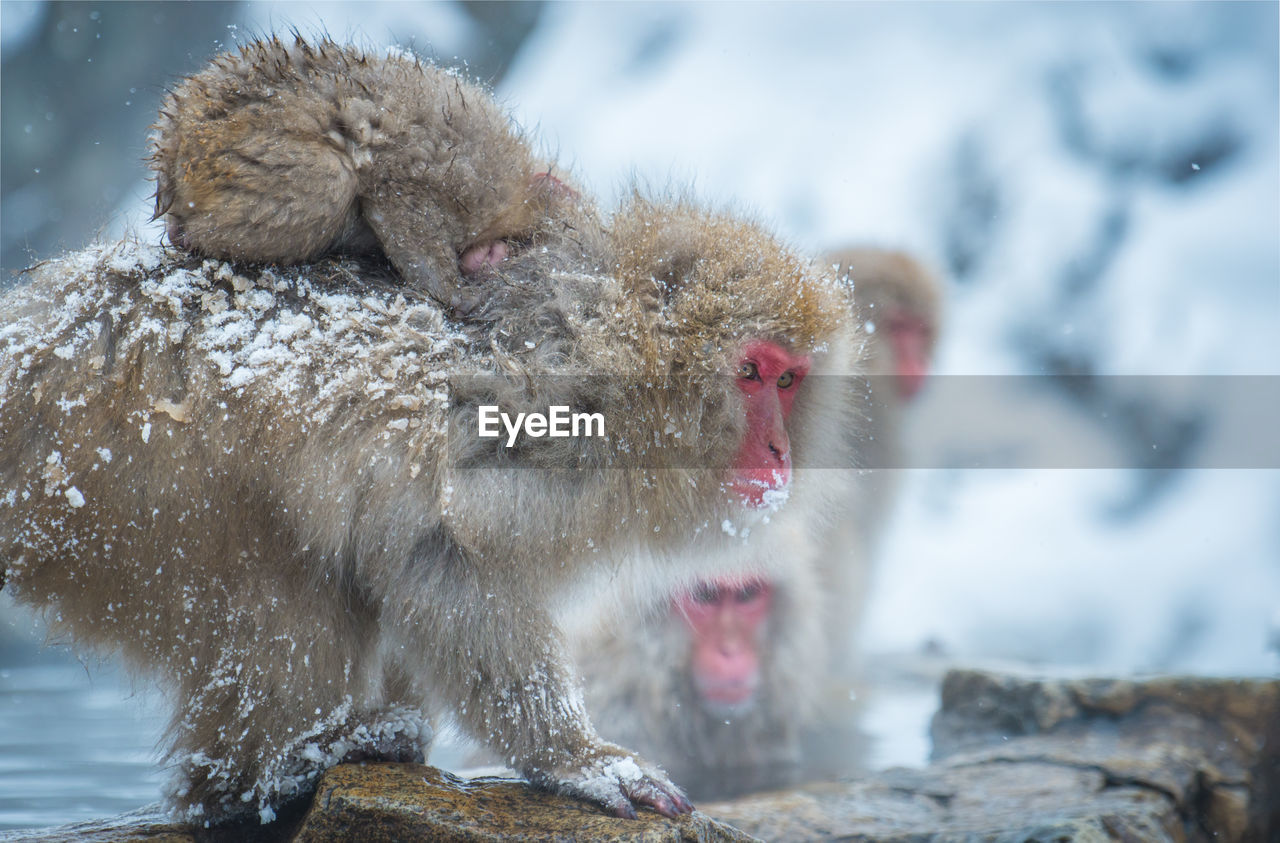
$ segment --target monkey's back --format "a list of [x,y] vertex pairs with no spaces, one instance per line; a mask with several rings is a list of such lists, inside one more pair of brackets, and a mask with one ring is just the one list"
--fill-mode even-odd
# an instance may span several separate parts
[[[407,486],[429,499],[434,477],[413,459],[440,448],[445,426],[447,373],[466,357],[462,339],[445,326],[438,309],[379,283],[357,280],[342,263],[285,272],[266,270],[242,274],[230,265],[126,242],[94,248],[34,267],[27,283],[5,294],[1,308],[10,317],[0,331],[0,541],[10,583],[22,600],[58,606],[59,618],[82,640],[120,644],[151,661],[172,655],[147,649],[172,638],[163,631],[193,623],[181,610],[195,600],[216,602],[236,581],[237,568],[257,567],[298,582],[338,574],[350,551],[347,531],[371,498]],[[177,581],[190,590],[187,599],[173,593]],[[310,571],[300,568],[304,549],[312,560]],[[145,633],[121,639],[116,629]]]
[[[526,541],[545,550],[580,532],[603,548],[634,505],[630,473],[583,470],[610,465],[610,449],[635,447],[609,438],[536,439],[514,448],[473,436],[476,404],[494,403],[512,412],[547,411],[547,400],[607,413],[611,428],[628,410],[609,401],[624,392],[590,363],[599,353],[634,376],[629,349],[602,348],[602,338],[616,336],[617,285],[604,277],[558,273],[543,284],[532,269],[527,299],[499,323],[450,324],[430,297],[401,287],[383,265],[338,260],[287,268],[250,268],[127,241],[90,248],[37,266],[0,301],[8,321],[0,329],[0,556],[14,593],[26,603],[54,607],[56,618],[80,641],[131,650],[147,664],[176,657],[169,631],[192,624],[191,602],[260,605],[255,596],[225,592],[254,588],[267,576],[286,594],[329,579],[381,590],[420,583],[421,541],[443,527],[476,547],[500,541],[528,499],[546,503],[551,515],[523,528]],[[209,625],[190,639],[210,649],[198,662],[217,658],[217,612],[196,613]],[[459,498],[448,475],[456,469],[490,477]],[[688,510],[689,484],[672,478],[671,508]],[[193,668],[174,662],[179,675]]]

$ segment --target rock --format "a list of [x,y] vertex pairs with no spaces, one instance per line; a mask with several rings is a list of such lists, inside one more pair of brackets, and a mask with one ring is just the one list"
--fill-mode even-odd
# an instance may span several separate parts
[[1172,677],[1137,681],[1090,679],[1044,682],[973,671],[954,671],[943,680],[942,707],[933,722],[934,757],[952,764],[1013,763],[1036,757],[1051,757],[1058,764],[1090,765],[1106,771],[1109,785],[1134,784],[1166,793],[1181,812],[1228,840],[1269,840],[1280,835],[1280,681]]
[[943,680],[942,706],[933,721],[934,762],[924,770],[893,769],[854,781],[828,782],[701,806],[703,811],[673,822],[645,810],[638,821],[609,818],[587,803],[538,791],[517,780],[500,778],[461,779],[432,767],[410,764],[341,765],[324,774],[313,802],[273,825],[206,830],[166,823],[162,815],[143,812],[41,832],[0,834],[0,841],[34,840],[85,843],[193,843],[436,839],[622,841],[746,841],[746,832],[770,840],[800,841],[834,839],[888,843],[1090,843],[1119,840],[1140,843],[1263,843],[1280,840],[1280,681],[1168,678],[1145,680],[1040,680],[973,671],[952,671]]
[[1138,681],[1107,679],[1037,680],[971,670],[950,670],[942,685],[942,703],[931,727],[935,759],[950,756],[966,748],[984,746],[1016,736],[1051,733],[1070,721],[1129,716],[1151,708],[1183,712],[1195,718],[1220,724],[1232,740],[1260,739],[1275,722],[1280,708],[1280,682],[1265,680],[1238,680],[1191,677],[1167,677]]
[[662,843],[748,843],[754,839],[699,812],[672,821],[644,809],[637,820],[614,819],[583,801],[538,791],[518,779],[490,777],[467,780],[422,764],[381,764],[345,764],[328,770],[320,780],[315,799],[301,818],[298,811],[283,811],[281,820],[268,826],[240,825],[207,829],[170,821],[157,805],[116,817],[41,830],[0,832],[2,843],[269,843],[339,841],[467,840],[476,843],[487,841],[557,840]]
[[971,671],[952,671],[943,682],[942,707],[933,721],[935,763],[922,770],[891,770],[859,782],[817,784],[785,792],[702,806],[704,812],[766,839],[887,841],[1040,841],[1060,843],[1103,841],[1267,841],[1280,839],[1280,682],[1177,678],[1136,681],[1107,680],[1043,681]]
[[1104,773],[1044,763],[1031,763],[959,769],[935,766],[924,770],[892,770],[867,782],[815,784],[794,791],[702,806],[707,813],[766,839],[795,841],[832,839],[889,843],[1007,841],[1011,843],[1089,843],[1119,839],[1137,841],[1183,841],[1165,822],[1173,807],[1165,795],[1131,787],[1107,788]]
[[642,809],[637,820],[615,819],[583,801],[541,792],[516,779],[492,777],[463,779],[433,767],[419,764],[343,764],[324,773],[309,808],[282,811],[282,819],[268,826],[244,825],[206,829],[170,822],[157,806],[108,819],[31,832],[0,832],[0,841],[7,843],[253,843],[380,841],[432,840],[505,841],[557,840],[662,843],[748,843],[755,839],[699,812],[673,821]]
[[736,843],[754,839],[699,812],[673,821],[643,809],[638,820],[610,818],[583,801],[535,790],[519,780],[491,777],[466,780],[429,766],[409,764],[381,764],[373,765],[342,765],[329,770],[320,780],[315,799],[295,838],[298,843],[357,840],[372,842],[416,839],[485,841],[560,840],[587,841],[696,841]]

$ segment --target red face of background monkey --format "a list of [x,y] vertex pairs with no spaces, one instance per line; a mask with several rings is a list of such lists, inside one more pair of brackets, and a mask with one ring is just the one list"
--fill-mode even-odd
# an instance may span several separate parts
[[810,360],[807,356],[791,354],[776,344],[765,341],[753,341],[746,346],[737,373],[737,384],[745,398],[746,432],[734,464],[733,488],[748,507],[760,507],[767,503],[767,492],[785,489],[790,482],[792,463],[786,424],[800,384],[809,370]]
[[691,591],[677,596],[673,602],[691,631],[690,671],[694,687],[702,701],[712,710],[729,711],[741,709],[753,701],[760,682],[760,651],[765,625],[772,609],[773,587],[763,578],[741,579],[725,578],[700,584]]
[[890,348],[898,395],[904,403],[913,399],[923,385],[928,373],[933,341],[932,331],[924,319],[919,316],[904,312],[897,312],[890,316],[888,327]]

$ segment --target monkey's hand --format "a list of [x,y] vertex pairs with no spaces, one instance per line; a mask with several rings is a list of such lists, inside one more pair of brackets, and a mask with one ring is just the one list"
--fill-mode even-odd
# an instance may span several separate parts
[[693,811],[693,806],[680,789],[673,784],[661,770],[646,763],[637,756],[616,745],[599,742],[580,765],[547,771],[529,771],[525,774],[537,784],[560,793],[585,799],[601,805],[616,817],[636,819],[636,805],[650,807],[663,816],[671,818]]
[[[534,597],[535,586],[516,588],[513,567],[499,568],[492,562],[455,547],[451,566],[436,564],[430,572],[438,575],[425,582],[411,607],[393,608],[392,615],[414,620],[395,628],[406,635],[404,652],[425,656],[423,670],[442,690],[454,692],[457,721],[522,773],[534,786],[594,802],[619,817],[636,818],[636,806],[646,806],[669,818],[692,811],[692,805],[666,775],[623,748],[601,740],[590,723],[575,670],[549,612]],[[535,575],[547,569],[532,567],[540,559],[514,556]]]

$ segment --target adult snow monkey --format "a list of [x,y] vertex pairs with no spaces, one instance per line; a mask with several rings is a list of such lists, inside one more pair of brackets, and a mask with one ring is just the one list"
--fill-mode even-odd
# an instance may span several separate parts
[[[577,587],[644,556],[649,586],[662,591],[700,575],[697,559],[719,557],[733,541],[721,525],[765,523],[790,488],[792,463],[822,450],[846,419],[845,398],[825,377],[851,355],[845,289],[753,224],[683,202],[633,197],[602,223],[587,199],[536,167],[496,165],[497,203],[459,208],[449,202],[483,192],[491,122],[455,139],[461,110],[494,108],[484,93],[427,64],[335,46],[269,41],[248,45],[179,86],[160,125],[156,158],[179,249],[115,243],[38,264],[0,303],[7,320],[0,337],[0,542],[10,590],[84,644],[114,650],[164,678],[178,703],[169,734],[173,802],[190,817],[216,823],[255,814],[267,823],[283,803],[310,792],[320,771],[347,758],[420,759],[430,736],[428,718],[446,713],[538,786],[590,800],[623,817],[642,805],[672,816],[692,807],[661,770],[598,736],[584,709],[579,682],[554,616]],[[163,175],[175,125],[225,152],[189,166],[191,174],[254,166],[265,179],[229,179],[222,205],[304,189],[315,172],[291,168],[291,145],[326,141],[356,169],[356,213],[339,230],[368,226],[375,238],[343,258],[344,237],[292,254],[241,253],[184,212],[204,201]],[[422,209],[425,221],[381,216],[376,169],[384,140],[425,150],[386,172],[407,190],[431,181],[438,148],[454,144],[450,167],[482,174]],[[563,406],[604,416],[604,436],[479,437],[479,408],[492,406],[514,417]],[[315,131],[263,132],[279,102],[305,115],[317,91],[342,93],[337,112],[320,96]],[[184,90],[226,102],[211,126],[180,116]],[[401,77],[405,97],[452,91],[445,101],[403,103],[370,83]],[[395,245],[409,243],[432,268],[421,275]],[[394,142],[383,124],[397,107],[409,115]],[[218,84],[233,71],[246,83]]]

